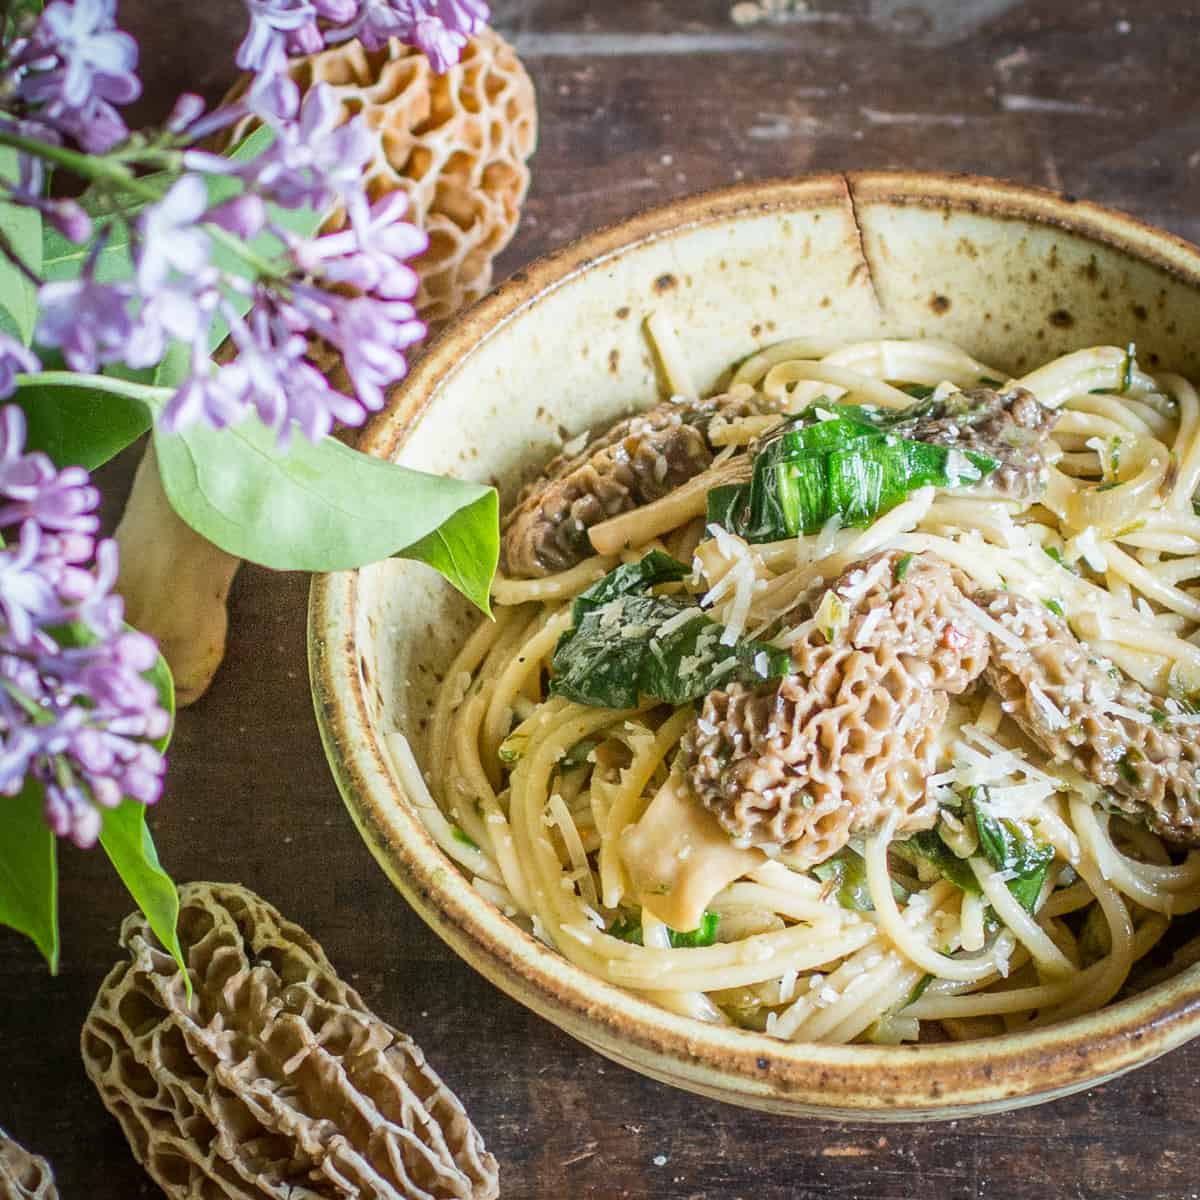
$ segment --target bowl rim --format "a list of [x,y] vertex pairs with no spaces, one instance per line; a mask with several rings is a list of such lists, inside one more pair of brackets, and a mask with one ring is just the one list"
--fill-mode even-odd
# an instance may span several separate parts
[[[387,749],[374,734],[354,637],[358,594],[357,571],[314,576],[309,603],[309,668],[317,720],[335,781],[360,832],[387,875],[426,922],[465,960],[515,998],[598,1050],[652,1076],[723,1099],[776,1110],[869,1118],[955,1117],[1036,1102],[1092,1085],[1147,1062],[1200,1033],[1200,965],[1138,995],[1058,1024],[974,1042],[890,1046],[793,1043],[679,1016],[578,968],[527,934],[475,891],[429,836],[391,768]],[[1056,228],[1108,245],[1170,274],[1200,292],[1200,247],[1126,214],[1050,191],[974,175],[896,171],[858,171],[745,183],[675,199],[584,236],[522,267],[444,329],[361,434],[360,449],[393,458],[438,392],[477,348],[541,299],[613,257],[646,243],[741,215],[840,204],[895,203],[958,210]]]

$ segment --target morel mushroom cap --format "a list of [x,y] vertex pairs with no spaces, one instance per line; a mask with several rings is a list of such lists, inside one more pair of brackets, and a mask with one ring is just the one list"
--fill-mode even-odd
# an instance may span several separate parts
[[[530,179],[526,162],[535,148],[537,132],[536,100],[532,82],[512,47],[490,28],[467,41],[458,64],[439,76],[424,53],[393,39],[379,51],[369,52],[355,39],[289,62],[289,72],[303,92],[320,82],[331,88],[347,115],[361,113],[378,138],[376,155],[365,173],[373,200],[400,189],[410,197],[409,219],[429,235],[429,249],[412,263],[422,282],[416,303],[423,320],[436,324],[484,294],[491,284],[493,260],[513,237]],[[321,232],[341,228],[346,216],[340,210],[330,217]],[[251,128],[249,121],[233,128],[228,139],[237,141]],[[234,87],[234,98],[246,89],[248,77]]]
[[981,673],[988,659],[987,638],[966,615],[966,600],[951,570],[937,559],[888,553],[854,566],[830,589],[841,612],[827,625],[822,617],[809,618],[806,631],[791,647],[795,673],[753,689],[739,683],[710,693],[683,743],[690,787],[735,840],[780,851],[799,866],[815,865],[842,848],[853,834],[877,829],[890,812],[898,811],[897,833],[911,832],[933,825],[937,809],[925,782],[948,707],[947,695],[960,693]]
[[1131,815],[1143,819],[1153,831],[1180,846],[1200,846],[1200,742],[1195,725],[1174,725],[1162,701],[1077,640],[1066,623],[1041,604],[1006,592],[981,592],[975,599],[1013,638],[994,638],[986,682],[1000,694],[1005,711],[1057,761],[1068,762],[1107,793],[1108,801]]
[[165,1192],[176,1200],[444,1200],[487,1200],[498,1195],[498,1169],[460,1103],[410,1039],[371,1014],[355,991],[340,980],[316,941],[253,893],[235,885],[201,883],[180,888],[179,935],[195,994],[189,1005],[182,976],[138,912],[125,919],[120,939],[130,958],[117,964],[103,983],[83,1030],[84,1063],[105,1104],[121,1123],[135,1155]]
[[714,455],[707,439],[708,426],[716,416],[737,417],[761,411],[753,400],[720,396],[703,399],[670,400],[622,420],[588,441],[579,452],[561,454],[548,463],[542,475],[522,489],[515,508],[504,518],[500,568],[511,577],[536,577],[568,568],[593,553],[587,532],[593,525],[662,497],[711,466]]
[[0,1200],[58,1200],[59,1195],[50,1166],[45,1159],[30,1153],[0,1129]]

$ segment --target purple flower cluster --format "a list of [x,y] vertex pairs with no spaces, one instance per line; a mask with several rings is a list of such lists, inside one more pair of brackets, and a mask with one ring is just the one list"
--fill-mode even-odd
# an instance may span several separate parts
[[358,37],[369,50],[377,49],[393,38],[424,51],[436,71],[443,72],[457,62],[467,38],[481,31],[489,17],[489,6],[482,0],[245,0],[252,23],[238,51],[237,63],[245,69],[269,73],[279,69],[289,53],[308,54],[321,50],[322,45]]
[[18,39],[9,49],[7,67],[16,98],[29,106],[32,118],[55,136],[72,138],[88,153],[104,154],[126,138],[128,129],[116,106],[129,103],[139,95],[142,87],[136,73],[138,49],[135,39],[115,26],[116,0],[50,0],[29,36]]
[[[172,342],[190,346],[192,370],[161,416],[172,431],[197,418],[223,428],[253,411],[287,444],[293,422],[310,438],[320,438],[337,423],[359,424],[383,403],[383,389],[406,372],[405,351],[425,334],[413,305],[419,280],[407,261],[427,248],[425,236],[405,220],[405,201],[399,193],[371,205],[363,175],[376,141],[362,117],[347,120],[331,89],[319,84],[303,98],[285,71],[288,52],[313,52],[327,42],[358,35],[369,48],[395,37],[425,49],[436,69],[445,70],[489,15],[484,0],[245,0],[251,23],[237,60],[258,75],[238,105],[206,113],[199,98],[183,95],[166,124],[165,135],[181,148],[249,114],[273,129],[274,142],[253,160],[237,161],[192,148],[181,155],[186,172],[159,201],[142,209],[130,236],[137,273],[129,282],[108,283],[95,277],[96,249],[79,278],[42,285],[37,342],[60,349],[69,368],[86,373],[117,361],[138,369],[156,363]],[[113,105],[137,94],[135,42],[114,26],[114,0],[52,0],[29,34],[15,45],[7,69],[26,108],[19,117],[27,134],[57,144],[68,136],[100,152],[126,134]],[[71,202],[45,199],[41,160],[24,155],[15,200],[36,205],[67,235],[82,240],[91,230],[86,214]],[[344,209],[349,219],[341,232],[304,241],[270,220],[271,208]],[[267,230],[282,250],[239,274],[213,253],[219,231],[234,235],[243,246]],[[310,361],[309,345],[317,337],[342,354],[354,395],[336,391]],[[16,373],[37,369],[37,360],[18,344],[0,339],[0,397],[11,394]],[[219,315],[239,352],[236,361],[219,367],[210,362],[210,330]],[[237,178],[241,190],[231,200],[210,204],[211,185],[216,177]],[[79,123],[86,118],[100,134],[86,142]]]
[[113,541],[96,541],[98,494],[82,468],[56,469],[45,455],[24,451],[25,421],[19,407],[0,408],[0,527],[7,543],[0,553],[0,795],[15,795],[32,778],[44,789],[46,821],[55,833],[85,848],[95,843],[101,829],[102,809],[115,807],[126,796],[150,805],[159,797],[165,761],[151,742],[167,733],[170,718],[160,705],[156,689],[143,676],[157,661],[154,641],[123,626],[121,599],[111,593],[117,574],[117,548]]

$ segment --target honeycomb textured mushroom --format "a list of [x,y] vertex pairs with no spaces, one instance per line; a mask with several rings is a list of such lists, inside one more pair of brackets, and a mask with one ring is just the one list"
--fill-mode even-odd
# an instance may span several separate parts
[[[925,787],[939,732],[948,710],[948,695],[961,693],[981,674],[988,659],[988,639],[968,617],[967,601],[954,572],[939,560],[887,553],[852,567],[831,589],[834,601],[823,600],[791,646],[794,672],[776,683],[751,687],[737,683],[709,694],[683,742],[689,786],[733,838],[745,843],[779,850],[798,866],[816,865],[843,847],[852,835],[877,829],[891,812],[898,811],[896,830],[902,834],[932,826],[937,806]],[[825,624],[828,612],[841,606],[834,624]]]
[[1067,762],[1107,792],[1109,801],[1176,845],[1200,847],[1200,742],[1195,724],[1174,725],[1161,700],[1077,641],[1067,624],[1037,602],[1000,591],[980,593],[975,600],[1013,637],[994,638],[986,682],[1001,696],[1005,709],[1023,730],[1058,761]]
[[[429,234],[430,248],[412,264],[422,280],[416,304],[423,320],[437,324],[485,293],[491,284],[494,258],[513,237],[529,182],[528,160],[538,137],[536,102],[532,82],[512,47],[494,31],[487,30],[468,40],[458,64],[439,76],[423,53],[395,40],[370,53],[355,39],[291,61],[290,73],[303,93],[319,82],[330,87],[347,115],[361,113],[377,138],[374,160],[366,168],[367,189],[374,200],[400,189],[410,197],[409,219]],[[336,210],[321,229],[328,233],[344,225],[345,213]],[[230,140],[240,140],[252,126],[248,121],[231,130]],[[236,97],[249,83],[244,78],[231,94]]]
[[87,1072],[124,1131],[136,1157],[172,1200],[444,1200],[487,1200],[498,1195],[497,1167],[459,1101],[428,1065],[415,1043],[376,1017],[337,975],[318,944],[254,893],[234,885],[199,883],[180,888],[179,936],[195,994],[189,1005],[179,968],[154,938],[140,912],[125,919],[120,937],[129,959],[117,964],[103,983],[82,1031],[82,1052]]
[[[489,30],[469,40],[457,65],[438,76],[423,53],[395,41],[372,53],[353,40],[292,62],[289,70],[303,91],[319,82],[330,86],[347,114],[361,113],[376,136],[375,157],[367,169],[368,192],[374,200],[399,189],[410,197],[409,218],[429,235],[429,249],[412,263],[421,281],[416,303],[420,317],[434,326],[482,295],[491,284],[494,258],[513,237],[529,182],[527,161],[536,144],[537,114],[533,84],[514,51],[500,36]],[[122,567],[118,588],[136,625],[157,639],[175,677],[178,703],[186,706],[205,692],[224,656],[227,624],[226,597],[241,561],[205,541],[174,516],[148,454],[136,479],[118,530]],[[340,386],[348,386],[339,357],[328,346],[313,344],[312,358]],[[333,211],[321,232],[336,230],[344,223],[345,213]],[[251,130],[247,120],[228,133],[233,142]],[[244,79],[232,94],[246,89]]]
[[501,569],[511,577],[537,577],[566,569],[594,552],[587,534],[592,526],[662,497],[713,465],[714,452],[707,439],[708,426],[715,417],[735,418],[759,411],[754,401],[722,396],[666,402],[624,419],[588,441],[580,451],[555,457],[538,479],[525,486],[503,524]]
[[50,1166],[45,1159],[30,1153],[0,1129],[0,1200],[58,1200],[59,1195]]

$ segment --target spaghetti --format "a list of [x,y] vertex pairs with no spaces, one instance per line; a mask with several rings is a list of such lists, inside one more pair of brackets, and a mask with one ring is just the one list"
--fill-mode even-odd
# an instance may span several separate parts
[[[843,524],[837,513],[813,530],[756,542],[706,518],[704,497],[732,480],[745,484],[753,457],[794,414],[856,405],[873,414],[906,412],[918,397],[1000,385],[1004,375],[945,342],[886,340],[851,343],[794,339],[756,354],[730,371],[725,394],[737,402],[706,418],[712,463],[683,483],[590,525],[591,552],[562,571],[496,581],[497,619],[479,625],[448,671],[432,718],[429,795],[405,742],[395,752],[433,836],[485,897],[579,967],[679,1013],[797,1040],[832,1042],[980,1036],[1063,1019],[1108,1003],[1178,915],[1200,908],[1200,853],[1177,848],[1188,840],[1095,781],[1073,724],[1085,701],[1134,745],[1156,735],[1188,758],[1200,728],[1191,700],[1200,692],[1200,521],[1191,504],[1200,476],[1200,401],[1188,381],[1140,370],[1131,351],[1102,346],[1063,356],[1004,386],[1024,388],[1057,418],[1042,448],[1047,466],[1034,496],[923,483],[869,520]],[[643,690],[633,705],[582,703],[555,690],[551,660],[581,617],[580,598],[653,550],[686,562],[691,574],[658,582],[646,594],[675,604],[664,638],[693,621],[709,620],[746,683],[744,705],[784,684],[761,684],[768,655],[789,655],[798,697],[829,652],[883,655],[891,613],[873,600],[912,561],[938,563],[963,592],[958,629],[993,647],[988,672],[926,704],[932,724],[887,769],[916,788],[901,807],[893,791],[869,798],[880,815],[844,831],[846,798],[816,851],[817,816],[774,821],[775,838],[737,836],[736,817],[701,799],[695,766],[714,694],[732,696],[738,685],[713,684],[708,698],[669,703]],[[1055,614],[1049,638],[1078,639],[1082,654],[1120,684],[1078,696],[1021,675],[1029,657],[1031,619],[1020,603]],[[671,330],[654,326],[675,392],[694,394]],[[607,635],[618,642],[630,629],[617,604]],[[763,647],[735,664],[734,648]],[[1139,687],[1153,702],[1127,702]]]

